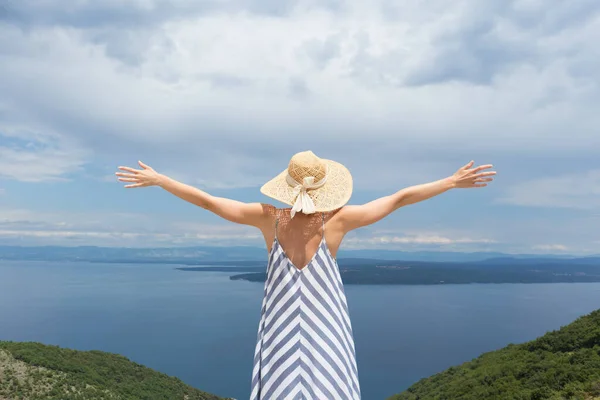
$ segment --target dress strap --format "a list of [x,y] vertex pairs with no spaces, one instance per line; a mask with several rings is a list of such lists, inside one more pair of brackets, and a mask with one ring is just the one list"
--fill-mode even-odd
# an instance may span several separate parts
[[277,229],[279,220],[279,216],[277,215],[276,214],[275,229],[275,239],[277,239]]

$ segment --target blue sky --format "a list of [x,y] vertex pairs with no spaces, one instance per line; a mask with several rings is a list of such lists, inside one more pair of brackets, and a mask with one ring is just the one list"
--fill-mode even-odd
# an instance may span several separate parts
[[0,5],[0,244],[131,246],[181,246],[231,243],[264,246],[259,231],[224,221],[157,188],[124,189],[114,175],[118,165],[135,166],[139,159],[165,174],[213,193],[246,201],[270,201],[257,190],[267,180],[285,168],[292,153],[310,149],[320,156],[345,163],[354,176],[355,188],[351,204],[359,204],[406,187],[447,177],[472,159],[477,165],[491,163],[498,174],[490,186],[482,189],[459,189],[399,210],[381,222],[346,236],[345,248],[384,248],[404,250],[501,251],[511,253],[600,254],[600,118],[597,113],[600,97],[600,4],[595,0],[568,2],[556,0],[473,0],[441,1],[337,0],[117,1],[1,0]]

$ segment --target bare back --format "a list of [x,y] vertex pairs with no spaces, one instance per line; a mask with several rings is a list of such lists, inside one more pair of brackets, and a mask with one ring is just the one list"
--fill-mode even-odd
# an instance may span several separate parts
[[[313,214],[296,213],[294,219],[290,218],[290,208],[273,208],[269,215],[269,220],[262,230],[268,251],[270,252],[275,238],[275,234],[277,229],[277,239],[291,262],[300,269],[308,264],[317,251],[324,233],[327,244],[334,259],[344,236],[341,229],[337,229],[335,216],[338,210],[324,213],[317,212]],[[323,233],[323,215],[325,220]]]

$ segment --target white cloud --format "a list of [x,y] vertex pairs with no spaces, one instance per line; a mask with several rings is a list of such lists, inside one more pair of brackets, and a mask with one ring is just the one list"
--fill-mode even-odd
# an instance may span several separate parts
[[[64,244],[90,244],[107,246],[126,247],[131,245],[149,247],[164,245],[211,245],[221,245],[225,243],[234,243],[240,240],[256,242],[257,235],[237,234],[213,234],[212,229],[207,233],[156,233],[134,232],[108,232],[56,230],[12,230],[0,229],[0,239],[44,239],[43,244],[52,243],[48,239]],[[261,246],[258,241],[254,245]],[[69,239],[67,243],[62,239]],[[31,240],[30,244],[36,243]]]
[[368,247],[375,245],[399,244],[416,245],[434,245],[442,248],[447,245],[468,244],[488,244],[497,243],[495,239],[479,238],[459,237],[453,238],[444,236],[434,233],[417,233],[413,234],[409,233],[401,236],[387,235],[359,236],[355,236],[344,239],[344,244],[356,248],[363,246]]
[[9,178],[22,181],[33,182],[65,180],[67,175],[79,172],[90,153],[79,146],[75,140],[55,133],[38,130],[35,124],[28,126],[9,125],[0,118],[0,178]]
[[21,244],[34,245],[44,244],[83,245],[152,247],[157,246],[213,244],[217,245],[242,243],[260,246],[265,245],[261,233],[254,228],[235,224],[211,224],[159,218],[153,215],[111,212],[59,212],[45,213],[22,209],[0,209],[0,240],[5,244],[17,242]]
[[[148,247],[168,245],[203,245],[244,244],[262,247],[265,243],[261,232],[253,227],[230,223],[204,223],[191,220],[158,218],[154,215],[131,213],[95,212],[93,214],[76,212],[60,212],[44,213],[21,209],[0,209],[0,240],[4,243],[14,243],[16,239],[22,244],[91,244],[105,246],[136,246]],[[354,232],[344,239],[344,248],[397,248],[449,249],[460,245],[464,250],[475,245],[493,245],[498,243],[496,239],[484,238],[473,238],[454,232],[448,234],[418,230],[407,232],[376,230],[364,230],[359,232]]]
[[[5,2],[0,17],[0,177],[28,182],[71,179],[109,180],[118,165],[134,166],[139,158],[169,176],[211,190],[257,187],[283,169],[294,152],[310,149],[351,168],[357,195],[388,193],[409,185],[440,179],[472,159],[479,163],[493,163],[500,173],[485,195],[498,195],[498,204],[570,208],[569,213],[586,213],[598,207],[597,155],[600,150],[598,102],[600,98],[599,73],[600,6],[596,0],[582,0],[572,4],[561,1],[501,0],[416,1],[362,0],[238,0],[191,2],[182,0],[101,1],[80,0],[67,7],[60,0]],[[526,226],[518,220],[505,221],[496,214],[485,227],[459,233],[436,227],[435,231],[373,232],[367,246],[436,246],[474,248],[508,245],[508,238],[529,251],[531,236],[546,243],[565,243],[573,252],[590,245],[588,237],[596,226],[578,217],[536,221]],[[160,240],[165,231],[192,240],[198,231],[130,216],[128,225],[107,217],[94,223],[82,223],[73,215],[29,215],[0,227],[6,231],[88,232],[87,240],[97,233],[108,241],[111,232],[157,234],[144,240]],[[488,237],[487,229],[494,229],[494,243],[472,238]],[[248,232],[225,232],[246,241]],[[554,232],[558,221],[564,232]]]
[[500,203],[534,207],[550,207],[567,208],[589,210],[596,210],[600,209],[600,169],[573,174],[564,174],[556,176],[548,177],[518,183],[507,188],[505,195],[495,200],[496,203]]
[[[261,233],[256,228],[225,222],[202,222],[200,214],[186,217],[160,216],[153,214],[106,212],[37,212],[24,209],[0,208],[0,240],[1,244],[38,245],[85,245],[127,247],[158,247],[208,245],[246,245],[264,247],[265,243]],[[467,221],[458,229],[442,228],[429,230],[416,227],[406,227],[403,231],[393,227],[387,229],[370,227],[349,233],[344,239],[342,249],[381,249],[415,251],[419,250],[474,251],[498,251],[510,253],[529,253],[533,251],[541,253],[566,252],[573,254],[597,254],[597,241],[589,240],[597,230],[597,224],[591,223],[586,224],[586,219],[563,222],[529,220],[520,223],[510,220],[503,225],[493,220],[483,222],[485,234],[478,234],[482,229],[474,227]],[[538,241],[542,238],[551,244],[531,244],[530,237]],[[557,225],[562,229],[555,229]]]
[[570,249],[566,246],[561,244],[542,244],[540,245],[536,245],[532,246],[533,251],[534,250],[549,251],[566,251]]
[[[456,3],[403,1],[397,4],[382,0],[375,3],[357,0],[333,2],[319,8],[309,1],[287,2],[278,9],[276,3],[243,2],[201,3],[150,1],[123,4],[80,2],[68,14],[60,2],[48,1],[40,9],[27,2],[12,4],[19,18],[0,24],[0,47],[4,51],[0,68],[0,103],[10,104],[20,115],[29,112],[43,128],[80,141],[102,162],[124,161],[133,151],[152,155],[151,161],[182,173],[186,168],[209,173],[200,178],[205,185],[243,186],[271,175],[274,163],[284,166],[291,153],[308,148],[354,165],[358,184],[374,188],[403,184],[390,174],[367,175],[373,170],[411,171],[403,182],[448,173],[478,153],[492,149],[498,157],[518,149],[520,154],[553,156],[559,152],[565,157],[598,152],[600,142],[596,129],[600,121],[594,105],[598,99],[597,40],[600,34],[594,14],[600,7],[587,0],[575,7],[518,1],[511,2],[463,0]],[[423,156],[437,157],[433,168]]]

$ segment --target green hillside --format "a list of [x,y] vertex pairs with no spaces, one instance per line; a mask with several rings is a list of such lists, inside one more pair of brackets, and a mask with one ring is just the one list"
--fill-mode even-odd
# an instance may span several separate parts
[[85,399],[128,400],[138,399],[191,400],[223,400],[223,398],[198,390],[177,379],[138,364],[120,355],[98,351],[80,351],[32,342],[12,342],[0,341],[0,399],[21,400],[81,400]]
[[388,400],[443,400],[447,399],[476,400],[490,399],[531,400],[549,399],[553,400],[572,399],[583,400],[600,399],[600,309],[556,331],[552,331],[537,339],[526,343],[516,345],[512,344],[502,349],[484,354],[475,359],[425,379],[421,380],[402,393],[393,396]]

